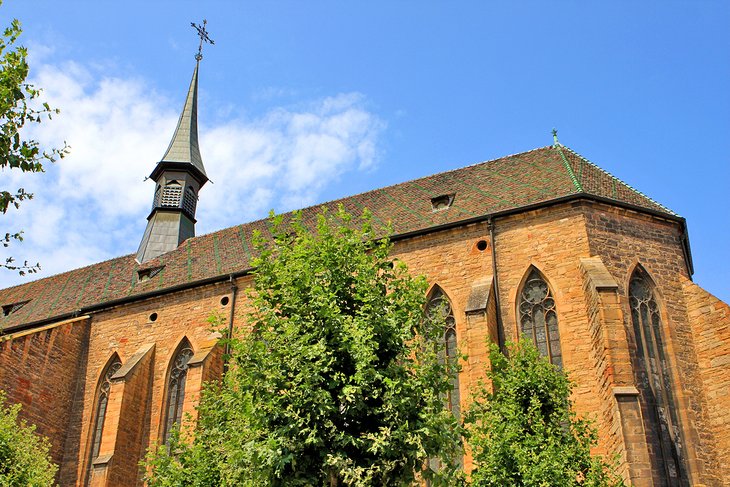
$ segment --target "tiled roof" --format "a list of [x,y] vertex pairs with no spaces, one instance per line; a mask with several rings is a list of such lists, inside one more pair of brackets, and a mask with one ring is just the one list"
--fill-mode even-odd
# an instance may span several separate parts
[[[323,205],[334,209],[341,203],[349,213],[358,214],[366,207],[372,212],[375,223],[391,223],[395,235],[410,233],[487,215],[514,210],[576,195],[586,194],[675,217],[674,213],[617,179],[566,147],[557,145],[516,154],[345,198],[302,210],[304,219],[313,219]],[[140,282],[138,276],[139,265],[132,254],[10,288],[0,291],[0,307],[30,301],[19,309],[0,319],[0,327],[7,331],[20,326],[67,315],[76,311],[110,302],[247,270],[252,256],[252,235],[255,229],[267,232],[267,220],[258,220],[189,239],[177,249],[144,264],[143,269],[165,266],[148,280]],[[433,212],[431,198],[447,194],[455,194],[451,208]]]

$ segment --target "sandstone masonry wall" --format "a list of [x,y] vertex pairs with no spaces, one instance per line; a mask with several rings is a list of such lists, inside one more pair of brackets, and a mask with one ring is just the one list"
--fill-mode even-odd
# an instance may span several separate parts
[[584,293],[584,280],[580,259],[591,256],[581,203],[572,203],[518,214],[495,221],[496,243],[501,312],[506,337],[510,340],[516,340],[520,334],[517,311],[519,291],[531,267],[535,267],[544,277],[550,288],[556,304],[564,369],[576,384],[573,393],[576,409],[582,414],[594,419],[599,430],[600,442],[594,453],[607,454],[609,446],[605,439],[609,437],[611,424],[598,414],[601,410],[599,387],[599,372],[593,368],[591,331]]
[[51,459],[60,465],[64,458],[64,449],[67,436],[77,434],[77,429],[69,426],[70,415],[79,377],[85,372],[89,321],[87,317],[83,319],[65,321],[26,332],[21,332],[0,337],[0,388],[6,392],[8,404],[22,403],[21,417],[37,427],[37,432],[51,440]]
[[[231,304],[224,305],[220,302],[223,297],[231,298],[231,287],[228,282],[168,294],[160,297],[132,303],[95,314],[89,337],[88,367],[83,380],[85,391],[76,416],[80,426],[77,447],[82,459],[89,458],[92,421],[96,404],[96,392],[102,371],[112,354],[118,353],[123,365],[139,350],[147,346],[154,345],[154,358],[150,364],[148,392],[138,390],[126,392],[140,401],[132,421],[139,421],[143,410],[147,411],[144,421],[146,425],[143,437],[133,441],[120,441],[115,445],[114,456],[120,458],[137,457],[149,447],[160,443],[165,412],[168,374],[172,356],[181,342],[186,336],[196,353],[204,349],[210,349],[218,340],[219,334],[212,330],[207,318],[215,311],[228,319]],[[65,465],[64,479],[76,479],[76,483],[83,484],[88,471],[87,462],[81,461],[74,464]],[[185,396],[185,411],[192,407],[192,393]],[[129,430],[128,438],[139,438],[138,432]],[[123,430],[128,427],[134,429],[134,424],[120,425]],[[236,312],[234,322],[242,317]],[[145,380],[139,380],[135,384],[142,384]],[[157,318],[152,322],[153,312]],[[218,361],[221,354],[215,354]],[[199,389],[199,385],[190,389]],[[124,470],[132,469],[128,465]]]
[[[468,361],[462,362],[462,371],[459,378],[461,391],[461,410],[465,412],[469,402],[469,392],[477,379],[483,372],[488,360],[487,337],[491,332],[496,338],[496,330],[478,329],[477,324],[486,327],[490,326],[486,316],[486,310],[479,315],[471,317],[472,322],[468,322],[465,310],[474,286],[489,286],[492,275],[491,249],[487,224],[481,223],[421,236],[397,242],[393,249],[392,256],[405,262],[413,275],[424,275],[428,281],[431,290],[437,284],[449,298],[456,323],[457,344],[461,352],[468,355]],[[464,466],[468,471],[471,467],[471,455],[465,455]],[[481,241],[487,242],[487,247],[480,251],[477,245]]]
[[[642,265],[654,282],[661,312],[666,350],[670,363],[676,409],[680,419],[684,451],[693,485],[723,485],[719,473],[719,464],[704,404],[705,398],[693,340],[693,331],[688,319],[682,282],[689,279],[688,270],[682,246],[682,229],[678,223],[603,204],[586,205],[585,216],[591,255],[600,256],[612,276],[616,279],[624,317],[624,324],[634,365],[636,348],[628,296],[629,279],[637,265]],[[657,435],[647,435],[650,451],[659,448],[650,442]],[[659,486],[659,473],[655,471],[655,483]]]
[[683,287],[689,319],[693,332],[699,370],[704,388],[706,403],[705,409],[712,434],[706,434],[705,442],[712,442],[716,445],[717,455],[720,460],[720,476],[730,485],[730,421],[730,307],[691,281],[683,280]]
[[[644,436],[631,354],[634,349],[627,294],[628,279],[639,262],[654,279],[662,306],[678,406],[695,485],[721,485],[722,472],[714,444],[726,455],[730,445],[712,432],[729,425],[730,417],[722,408],[728,389],[726,356],[730,356],[727,305],[715,303],[688,280],[679,224],[597,203],[578,201],[497,218],[494,222],[495,242],[491,241],[487,221],[398,240],[391,255],[405,262],[413,274],[424,274],[431,287],[438,285],[449,298],[455,316],[458,347],[467,355],[460,376],[462,412],[469,407],[469,392],[488,367],[487,337],[496,340],[498,310],[507,339],[514,340],[519,336],[517,305],[519,290],[532,266],[547,280],[556,303],[564,367],[576,385],[573,396],[578,413],[595,419],[601,439],[595,453],[621,455],[623,475],[637,485],[653,485],[648,449]],[[4,344],[0,350],[0,387],[7,388],[14,399],[29,404],[26,417],[53,438],[56,457],[61,461],[61,485],[83,485],[88,473],[93,420],[100,377],[110,357],[116,352],[125,368],[141,349],[150,351],[123,383],[117,382],[108,412],[110,424],[101,453],[111,453],[107,467],[99,463],[100,485],[140,485],[139,472],[132,459],[161,441],[170,364],[181,341],[187,337],[193,349],[183,410],[193,415],[203,382],[219,377],[223,369],[222,347],[216,345],[220,334],[212,330],[207,318],[216,311],[228,321],[234,301],[233,318],[236,333],[247,333],[246,313],[249,305],[244,292],[253,282],[250,276],[238,279],[235,301],[231,282],[216,283],[127,304],[93,314],[93,320],[57,326],[49,336],[43,329]],[[47,408],[51,390],[62,395],[52,403],[65,406],[49,416]],[[498,297],[495,293],[492,251],[497,255]],[[49,376],[45,384],[21,382],[39,376]],[[464,464],[467,471],[473,466],[467,453]]]

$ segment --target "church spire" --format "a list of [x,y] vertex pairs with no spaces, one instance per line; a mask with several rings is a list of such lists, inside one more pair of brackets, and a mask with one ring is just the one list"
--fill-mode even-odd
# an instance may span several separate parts
[[188,164],[192,166],[197,178],[201,181],[201,186],[208,180],[200,152],[198,140],[197,113],[198,85],[199,62],[203,59],[202,50],[204,43],[214,44],[214,41],[210,38],[206,29],[207,20],[203,20],[202,26],[191,22],[191,26],[195,28],[200,39],[198,50],[195,56],[196,64],[181,115],[171,141],[164,155],[149,178],[156,180],[165,167],[172,165]]
[[181,115],[171,141],[162,159],[149,176],[156,184],[152,208],[146,229],[136,255],[136,260],[142,264],[163,254],[174,250],[187,239],[195,236],[195,215],[199,190],[208,180],[203,164],[198,142],[197,117],[198,76],[203,41],[213,43],[206,33],[204,20],[202,27],[192,24],[197,30],[201,40],[196,58],[196,64]]
[[199,61],[197,61],[184,106],[172,139],[167,149],[158,166],[167,163],[184,163],[193,165],[196,169],[200,171],[200,176],[206,177],[198,142],[197,115],[197,102]]

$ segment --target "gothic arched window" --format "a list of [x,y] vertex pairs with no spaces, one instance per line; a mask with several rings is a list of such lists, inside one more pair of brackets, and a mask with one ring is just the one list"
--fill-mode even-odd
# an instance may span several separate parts
[[167,388],[167,407],[164,432],[164,441],[167,442],[170,435],[176,426],[181,424],[185,393],[185,389],[188,367],[188,363],[194,353],[189,343],[186,338],[176,352],[171,363]]
[[661,316],[655,295],[653,282],[642,268],[637,267],[631,278],[629,286],[629,297],[633,328],[636,344],[636,352],[638,384],[643,401],[645,421],[645,429],[650,436],[649,440],[653,465],[656,475],[667,480],[671,486],[686,484],[686,478],[682,466],[682,447],[679,426],[664,343]]
[[518,310],[521,333],[533,341],[541,354],[546,357],[556,366],[562,367],[562,357],[558,327],[558,321],[554,299],[547,283],[538,270],[532,267],[519,295],[519,301]]
[[[428,301],[426,312],[428,316],[432,316],[436,313],[440,313],[446,324],[444,334],[446,360],[450,364],[454,364],[458,360],[456,326],[452,308],[448,299],[440,287],[436,286],[432,292]],[[450,410],[458,420],[460,416],[460,387],[458,373],[452,377],[452,388],[448,395],[448,400],[447,404]]]
[[94,427],[92,432],[91,451],[90,459],[93,461],[99,455],[102,436],[111,386],[111,377],[121,368],[122,364],[116,353],[108,364],[104,372],[101,377],[97,392],[97,403],[95,413]]

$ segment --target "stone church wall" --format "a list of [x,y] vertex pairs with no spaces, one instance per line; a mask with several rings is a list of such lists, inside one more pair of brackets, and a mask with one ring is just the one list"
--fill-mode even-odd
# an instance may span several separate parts
[[8,404],[22,403],[21,417],[30,423],[36,425],[38,433],[51,439],[51,459],[58,464],[63,463],[66,440],[78,434],[78,427],[70,423],[72,407],[78,394],[79,379],[84,375],[86,363],[86,350],[89,328],[89,318],[85,317],[49,325],[41,328],[0,337],[0,390],[6,391]]
[[596,413],[601,410],[597,371],[592,366],[591,332],[583,288],[584,279],[580,259],[590,256],[584,220],[580,204],[575,203],[522,213],[496,221],[496,243],[501,312],[507,339],[514,340],[521,334],[517,316],[518,293],[531,267],[537,268],[550,287],[556,306],[564,368],[576,385],[572,393],[578,411],[590,412],[595,420],[602,440],[595,453],[606,454],[607,446],[603,440],[609,427]]
[[[397,240],[391,256],[406,263],[412,273],[425,275],[431,287],[439,286],[449,299],[455,316],[458,346],[467,356],[460,377],[462,411],[468,407],[470,391],[488,368],[487,338],[497,339],[497,300],[491,251],[496,251],[499,310],[506,339],[514,340],[519,336],[517,305],[519,290],[533,266],[547,281],[556,304],[564,367],[576,385],[573,395],[577,410],[596,420],[600,441],[595,454],[619,454],[623,474],[637,486],[651,485],[650,445],[642,428],[642,411],[636,390],[631,353],[634,347],[627,289],[632,270],[640,263],[657,285],[667,330],[669,354],[673,359],[676,395],[694,484],[721,485],[721,470],[714,444],[723,455],[730,455],[730,440],[712,436],[730,423],[726,407],[730,380],[726,361],[730,355],[730,309],[689,281],[677,223],[587,201],[577,201],[496,218],[493,243],[486,221]],[[215,311],[227,320],[232,315],[236,332],[246,333],[247,289],[253,280],[249,275],[232,282],[221,282],[122,305],[96,313],[92,318],[36,331],[4,343],[0,349],[0,387],[9,391],[10,399],[27,404],[24,416],[52,439],[54,460],[61,461],[60,485],[83,484],[90,473],[92,485],[139,485],[138,459],[148,447],[161,442],[171,359],[185,338],[195,352],[189,363],[183,411],[195,418],[195,405],[204,382],[221,376],[223,347],[216,345],[221,334],[212,329],[207,318]],[[99,456],[91,466],[90,450],[100,378],[115,352],[123,366],[114,376]],[[49,416],[47,406],[51,401],[60,407]],[[464,464],[467,471],[472,465],[467,454]]]
[[[463,362],[460,376],[461,408],[463,412],[468,404],[468,392],[482,374],[488,361],[487,338],[490,335],[496,338],[496,322],[488,320],[488,309],[479,309],[467,319],[466,310],[470,296],[474,293],[475,288],[483,288],[491,285],[492,275],[491,246],[489,242],[489,234],[486,224],[480,223],[434,233],[396,242],[391,255],[407,264],[411,274],[425,276],[429,284],[429,295],[436,285],[441,288],[451,304],[456,324],[457,343],[460,351],[468,356],[467,361]],[[463,464],[467,470],[471,467],[471,458],[467,454]],[[480,251],[477,245],[480,240],[488,243],[487,247]],[[484,307],[489,303],[483,302]]]
[[730,354],[730,307],[691,281],[684,279],[683,288],[690,322],[693,332],[697,356],[699,372],[704,387],[705,409],[711,431],[701,433],[705,438],[703,445],[712,444],[716,446],[718,459],[720,459],[720,478],[730,479],[730,416]]
[[[682,282],[689,279],[687,264],[683,253],[681,228],[677,223],[607,205],[595,204],[586,208],[585,216],[591,253],[600,257],[617,283],[624,317],[624,325],[634,369],[636,348],[628,296],[629,281],[638,264],[643,267],[655,285],[663,323],[666,349],[671,365],[671,378],[675,394],[676,412],[680,419],[685,455],[693,484],[722,485],[718,475],[720,463],[714,448],[713,430],[709,423],[704,406],[705,397],[693,339],[693,330],[688,318]],[[659,447],[654,441],[657,434],[646,434],[650,454],[658,454]],[[655,471],[655,483],[661,474]],[[648,411],[642,411],[643,417],[648,415]]]
[[[598,380],[592,357],[591,334],[585,301],[580,258],[591,256],[581,204],[567,204],[500,218],[494,222],[502,320],[506,337],[511,340],[518,338],[517,311],[517,293],[532,265],[536,267],[549,283],[556,302],[565,367],[577,385],[574,391],[575,406],[581,411],[601,411],[601,403],[597,385]],[[497,333],[493,307],[490,319],[488,311],[466,315],[467,302],[476,287],[491,284],[493,271],[491,258],[492,244],[487,223],[483,222],[469,226],[430,234],[396,243],[394,255],[408,264],[412,274],[425,274],[430,285],[439,285],[451,300],[456,320],[459,349],[468,356],[460,377],[462,392],[462,411],[468,406],[468,392],[488,366],[487,337],[496,339]],[[600,429],[602,441],[595,453],[605,453],[616,444],[604,440],[613,423],[593,415]],[[480,252],[475,245],[481,240],[487,240],[488,246]],[[467,454],[465,468],[470,469],[471,460]],[[487,306],[494,306],[494,295]]]
[[[73,485],[66,479],[78,479],[82,482],[91,470],[89,463],[91,438],[99,381],[109,358],[116,352],[124,366],[140,352],[152,347],[147,364],[139,364],[138,376],[126,384],[119,405],[110,403],[107,410],[108,418],[119,417],[116,438],[103,438],[99,457],[111,456],[107,471],[99,474],[113,476],[115,480],[111,485],[136,485],[139,474],[138,461],[149,446],[160,442],[164,417],[166,383],[171,359],[183,339],[187,337],[196,355],[200,352],[210,360],[199,361],[203,373],[194,372],[198,382],[210,378],[212,371],[220,371],[220,353],[205,354],[215,347],[219,337],[207,320],[211,313],[218,312],[227,319],[230,311],[230,305],[221,305],[221,298],[231,296],[231,284],[225,283],[191,289],[121,306],[95,315],[89,338],[88,369],[83,379],[85,394],[76,414],[81,427],[74,446],[80,453],[78,462],[65,465],[61,475],[63,485]],[[184,410],[191,411],[201,386],[189,377]],[[95,476],[102,466],[94,466]],[[144,424],[143,432],[137,429]],[[113,388],[118,386],[113,379]]]
[[123,485],[130,479],[136,478],[139,471],[138,461],[145,455],[146,436],[149,432],[150,403],[149,399],[152,381],[152,368],[154,356],[154,345],[147,345],[129,358],[117,373],[112,376],[109,398],[101,443],[100,452],[106,452],[94,460],[92,468],[93,476],[90,486]]
[[600,438],[607,451],[619,453],[619,471],[621,475],[635,481],[642,477],[651,478],[650,465],[643,434],[635,434],[635,425],[639,423],[640,409],[636,396],[631,397],[627,394],[616,395],[617,391],[632,392],[636,390],[626,344],[626,335],[623,323],[623,315],[618,294],[618,286],[599,257],[581,258],[581,268],[584,274],[584,289],[592,347],[592,365],[596,373],[597,381],[596,385],[600,392],[601,410],[596,412],[601,422],[605,427]]

